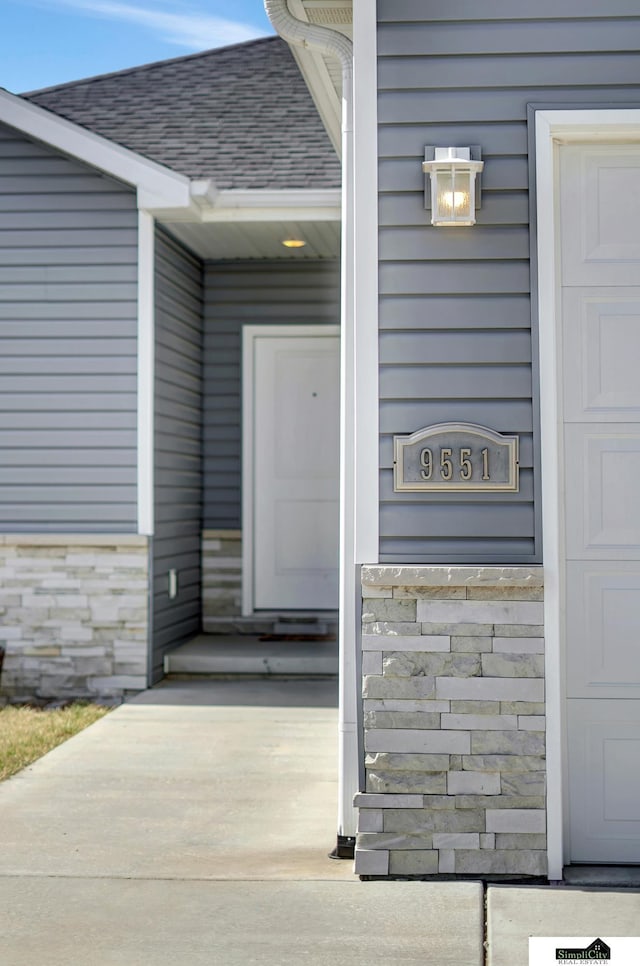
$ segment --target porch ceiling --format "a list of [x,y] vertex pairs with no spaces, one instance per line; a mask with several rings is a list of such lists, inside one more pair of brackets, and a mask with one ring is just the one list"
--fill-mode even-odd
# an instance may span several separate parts
[[[162,220],[160,221],[170,233],[200,257],[207,260],[281,258],[338,258],[340,249],[340,222],[327,220],[315,221],[245,221],[202,223],[174,222]],[[301,239],[306,242],[304,247],[296,249],[285,248],[282,240],[290,238]]]

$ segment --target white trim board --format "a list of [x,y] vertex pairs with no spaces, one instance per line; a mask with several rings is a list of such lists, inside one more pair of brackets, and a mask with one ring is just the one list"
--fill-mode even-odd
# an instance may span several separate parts
[[242,331],[242,487],[242,616],[252,616],[255,612],[253,605],[254,597],[254,569],[253,565],[254,549],[253,533],[254,521],[253,481],[254,477],[254,422],[253,418],[255,398],[254,388],[255,370],[254,341],[259,337],[329,336],[334,338],[340,335],[340,327],[333,325],[244,325]]
[[221,191],[210,205],[200,209],[200,220],[204,223],[238,221],[258,222],[289,221],[339,222],[341,218],[341,191],[337,189],[320,193],[314,190],[304,191],[247,191],[235,190]]
[[558,388],[558,279],[559,253],[557,243],[557,144],[570,141],[619,142],[640,140],[640,109],[540,110],[535,113],[536,162],[538,291],[540,368],[540,402],[543,542],[545,593],[545,624],[547,728],[547,813],[549,880],[561,880],[567,855],[566,823],[568,819],[566,788],[566,729],[564,717],[565,678],[562,633],[564,589],[562,585],[563,527],[562,483],[559,449],[560,402]]
[[138,213],[138,321],[137,344],[137,480],[138,534],[152,535],[154,531],[154,359],[155,322],[154,318],[155,296],[155,226],[153,216],[141,209]]
[[353,153],[354,177],[354,312],[355,410],[354,551],[356,564],[375,564],[379,558],[379,375],[378,294],[378,213],[377,102],[377,28],[375,4],[354,4],[354,119],[354,149]]

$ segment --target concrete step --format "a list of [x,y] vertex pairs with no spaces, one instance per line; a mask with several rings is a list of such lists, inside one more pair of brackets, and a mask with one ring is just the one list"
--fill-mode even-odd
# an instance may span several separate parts
[[283,618],[275,622],[273,629],[273,634],[276,635],[325,636],[329,633],[329,627],[326,622],[317,620],[312,618],[305,620]]
[[318,632],[315,628],[319,625],[330,633],[337,634],[338,614],[331,612],[325,612],[321,614],[302,613],[294,615],[286,615],[276,612],[262,612],[249,616],[212,617],[203,615],[203,630],[205,635],[246,636],[253,635],[274,634],[277,625],[280,633],[312,633],[308,630],[285,630],[285,624],[290,628],[293,623],[299,628],[303,626],[307,629],[310,622],[314,622],[314,629],[313,633],[324,633],[323,629]]
[[265,675],[334,676],[338,674],[338,640],[324,641],[262,641],[258,636],[244,635],[202,634],[167,654],[164,660],[165,675],[178,674],[234,675],[240,674]]

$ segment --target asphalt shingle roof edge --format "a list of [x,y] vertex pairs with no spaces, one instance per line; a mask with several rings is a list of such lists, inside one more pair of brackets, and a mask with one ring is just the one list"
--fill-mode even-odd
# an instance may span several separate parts
[[294,59],[285,42],[274,36],[131,68],[22,94],[25,99],[190,178],[213,178],[219,188],[288,189],[339,188],[340,164]]

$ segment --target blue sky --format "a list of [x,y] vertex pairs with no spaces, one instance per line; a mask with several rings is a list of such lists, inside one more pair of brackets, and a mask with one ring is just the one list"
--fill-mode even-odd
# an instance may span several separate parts
[[0,0],[0,86],[16,94],[108,72],[252,39],[272,32],[260,0]]

